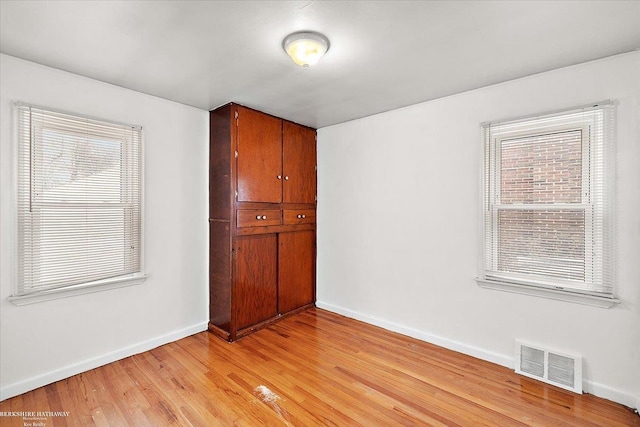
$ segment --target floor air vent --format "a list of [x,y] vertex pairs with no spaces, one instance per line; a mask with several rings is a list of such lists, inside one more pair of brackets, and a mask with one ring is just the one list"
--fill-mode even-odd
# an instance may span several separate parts
[[582,393],[582,356],[570,355],[516,341],[516,372],[523,375],[546,382],[577,393]]

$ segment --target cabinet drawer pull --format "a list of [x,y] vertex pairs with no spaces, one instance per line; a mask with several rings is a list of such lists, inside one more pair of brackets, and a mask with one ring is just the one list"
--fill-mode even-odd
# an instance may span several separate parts
[[256,217],[256,220],[260,220],[261,218],[260,214],[259,216],[258,214]]
[[304,214],[298,214],[297,217],[299,219],[305,219],[306,217],[306,215]]
[[262,215],[261,219],[264,220],[268,219],[267,218],[267,216],[266,215]]

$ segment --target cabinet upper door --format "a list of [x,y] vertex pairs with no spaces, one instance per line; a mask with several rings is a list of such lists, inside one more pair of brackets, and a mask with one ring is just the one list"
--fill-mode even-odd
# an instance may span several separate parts
[[290,122],[283,121],[283,203],[315,203],[316,189],[316,131]]
[[282,199],[282,120],[254,110],[238,107],[237,138],[237,169],[238,201],[280,203]]

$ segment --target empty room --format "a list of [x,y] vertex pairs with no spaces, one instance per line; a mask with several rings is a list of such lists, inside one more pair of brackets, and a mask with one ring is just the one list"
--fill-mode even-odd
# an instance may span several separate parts
[[640,1],[138,1],[0,1],[0,426],[40,427],[81,426],[640,426]]

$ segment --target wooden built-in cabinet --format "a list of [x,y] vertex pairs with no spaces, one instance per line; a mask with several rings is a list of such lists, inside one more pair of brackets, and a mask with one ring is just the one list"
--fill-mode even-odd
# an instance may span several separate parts
[[229,104],[210,112],[210,317],[209,330],[229,341],[233,341],[288,314],[315,306],[316,214],[316,130],[235,104]]

